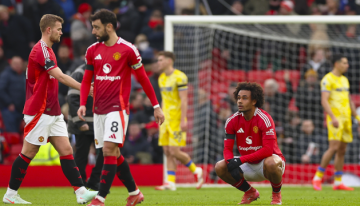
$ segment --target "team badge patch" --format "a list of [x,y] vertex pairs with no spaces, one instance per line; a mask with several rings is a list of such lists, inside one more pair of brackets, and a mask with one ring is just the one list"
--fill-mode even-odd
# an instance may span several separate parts
[[121,54],[118,52],[114,53],[113,56],[114,60],[116,60],[116,61],[120,59],[121,58]]
[[255,133],[258,133],[258,128],[259,127],[255,126],[254,125],[253,130]]
[[95,139],[95,144],[98,145],[98,141],[99,140]]
[[43,142],[44,141],[44,137],[40,136],[38,139],[39,142]]

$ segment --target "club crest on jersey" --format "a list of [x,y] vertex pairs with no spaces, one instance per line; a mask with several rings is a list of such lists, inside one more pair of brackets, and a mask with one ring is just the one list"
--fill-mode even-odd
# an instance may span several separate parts
[[121,57],[121,54],[118,52],[114,53],[113,56],[114,60],[118,61]]
[[106,74],[110,73],[112,68],[112,66],[108,63],[107,63],[103,65],[103,72]]
[[258,127],[256,126],[253,127],[253,132],[256,133],[258,133]]

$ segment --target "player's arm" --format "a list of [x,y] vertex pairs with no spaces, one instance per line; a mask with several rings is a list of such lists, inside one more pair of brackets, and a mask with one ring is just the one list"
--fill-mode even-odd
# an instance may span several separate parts
[[321,94],[321,103],[326,113],[333,119],[335,118],[335,117],[332,111],[328,100],[329,100],[330,94],[330,92],[326,91],[322,91]]
[[65,85],[75,89],[80,90],[81,84],[66,74],[63,73],[59,67],[55,67],[57,68],[52,69],[49,71],[48,72],[50,75],[57,79],[57,80]]
[[77,112],[78,117],[82,120],[85,121],[84,117],[86,114],[86,108],[87,98],[91,89],[91,82],[93,77],[94,69],[92,65],[90,65],[86,64],[83,79],[81,84],[80,93],[80,107]]
[[351,98],[350,93],[349,95],[349,99],[351,111],[352,116],[356,118],[359,124],[360,124],[360,117],[358,114],[357,116],[356,109],[355,105]]
[[229,119],[233,117],[232,116],[228,118],[225,125],[225,129],[224,146],[223,155],[226,162],[229,163],[229,159],[233,159],[234,155],[233,154],[233,148],[236,136],[236,132],[234,129],[234,119]]
[[188,96],[188,92],[187,88],[182,89],[181,87],[177,89],[179,90],[179,95],[181,102],[181,129],[182,131],[186,131],[187,129],[187,124],[186,120],[187,112],[187,106],[188,102],[187,100]]
[[135,70],[135,74],[139,83],[140,83],[144,91],[149,98],[154,108],[154,113],[155,121],[160,125],[164,122],[165,118],[163,113],[157,100],[155,92],[145,71],[144,67],[141,62],[142,59],[140,55],[135,46],[132,46],[133,51],[131,51],[127,60],[128,61],[128,65],[134,70]]

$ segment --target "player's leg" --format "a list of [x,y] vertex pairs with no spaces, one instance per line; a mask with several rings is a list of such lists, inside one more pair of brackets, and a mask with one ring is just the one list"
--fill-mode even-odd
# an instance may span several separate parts
[[127,206],[135,205],[142,202],[144,199],[144,197],[140,190],[139,190],[131,173],[129,165],[122,155],[121,155],[119,150],[117,156],[119,156],[117,160],[117,172],[116,174],[119,179],[124,185],[127,189],[129,194],[129,196],[127,199]]
[[320,165],[317,170],[312,182],[314,190],[318,190],[316,191],[322,190],[321,184],[323,175],[324,175],[327,166],[337,151],[340,146],[340,142],[342,138],[344,125],[341,118],[337,118],[339,122],[339,126],[340,127],[336,128],[332,125],[331,119],[328,115],[327,119],[328,137],[329,142],[329,146],[326,152],[323,154]]
[[80,174],[81,174],[83,182],[86,184],[87,177],[86,174],[85,169],[88,162],[88,157],[90,149],[90,146],[93,141],[93,136],[89,135],[81,134],[76,134],[75,137],[76,141],[75,148],[76,146],[76,150],[75,157],[74,158],[77,166],[78,166]]
[[335,155],[334,165],[335,167],[335,178],[333,190],[344,190],[351,191],[355,189],[353,188],[348,187],[341,183],[343,171],[345,153],[346,153],[347,144],[352,142],[353,139],[352,134],[352,125],[350,117],[349,119],[345,120],[344,123],[344,130],[340,145]]
[[40,145],[46,144],[48,138],[49,132],[49,128],[53,119],[49,116],[45,116],[40,113],[34,116],[24,115],[24,120],[26,124],[24,131],[24,141],[21,153],[19,155],[12,165],[11,176],[6,194],[4,196],[3,201],[4,203],[19,204],[32,204],[21,199],[17,192],[25,176],[28,166],[37,153],[39,149]]
[[[169,149],[170,156],[173,157],[178,160],[184,165],[189,168],[189,169],[194,175],[194,176],[197,183],[196,189],[200,189],[203,183],[203,173],[202,168],[198,167],[196,167],[195,163],[192,161],[190,157],[187,153],[183,152],[179,146],[170,146]],[[173,162],[176,164],[176,161]]]
[[[220,161],[215,164],[215,171],[219,178],[220,178],[227,183],[231,185],[237,189],[244,192],[244,195],[240,204],[249,204],[253,201],[255,201],[258,197],[259,199],[259,192],[254,188],[246,181],[244,177],[244,173],[245,171],[249,173],[254,174],[256,173],[250,169],[252,168],[247,167],[248,163],[242,164],[245,166],[237,168],[234,170],[229,172],[227,168],[227,164],[224,159]],[[242,168],[246,169],[245,170],[244,172]]]
[[3,200],[4,203],[15,204],[32,204],[29,202],[25,201],[21,199],[17,192],[22,182],[25,177],[28,166],[33,158],[34,158],[38,151],[40,146],[38,145],[34,145],[26,141],[26,138],[23,144],[22,150],[18,157],[15,160],[12,166],[10,179],[6,194],[4,195]]
[[266,179],[267,179],[271,182],[272,190],[273,190],[272,195],[272,200],[271,204],[281,205],[282,204],[281,199],[282,176],[284,172],[285,163],[284,162],[280,157],[276,155],[272,155],[272,156],[265,158],[263,165],[263,173]]
[[324,176],[325,170],[327,166],[340,146],[340,144],[341,142],[337,140],[330,140],[329,142],[329,146],[326,152],[323,154],[320,165],[317,170],[317,172],[316,172],[312,182],[313,186],[314,189],[318,191],[321,190],[322,190],[321,184],[323,176]]
[[51,143],[60,155],[60,162],[62,170],[64,174],[74,189],[78,203],[85,203],[89,201],[96,196],[97,191],[90,191],[86,190],[83,182],[78,168],[75,162],[73,155],[73,150],[70,143],[68,136],[66,125],[62,115],[56,116],[54,121],[50,128],[49,139]]
[[196,166],[193,162],[188,154],[182,151],[181,152],[181,147],[187,146],[186,145],[186,132],[181,131],[180,122],[181,121],[170,122],[169,127],[169,144],[170,148],[169,149],[170,155],[178,160],[184,165],[188,167],[189,169],[194,175],[196,182],[196,188],[199,189],[201,188],[204,180],[203,179],[203,172],[201,167],[196,167]]
[[166,162],[167,178],[163,185],[155,187],[155,190],[172,190],[172,191],[176,190],[175,181],[176,183],[176,169],[177,167],[175,158],[170,156],[169,145],[169,127],[168,129],[169,123],[164,122],[160,127],[159,132],[159,143],[158,141],[159,146],[162,146],[164,154],[166,158]]
[[90,177],[88,180],[87,185],[87,187],[93,190],[94,190],[98,191],[100,182],[100,178],[103,165],[104,159],[102,149],[96,149],[97,154],[96,157],[96,162],[95,166],[92,170]]

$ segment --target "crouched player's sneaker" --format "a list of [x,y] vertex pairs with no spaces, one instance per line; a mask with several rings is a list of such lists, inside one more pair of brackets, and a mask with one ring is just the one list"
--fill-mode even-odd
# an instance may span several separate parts
[[249,204],[254,201],[258,199],[260,195],[259,196],[259,192],[254,188],[252,186],[251,189],[249,191],[245,192],[243,197],[241,203],[238,204]]
[[126,206],[133,206],[144,201],[144,197],[142,193],[141,192],[140,190],[139,194],[135,195],[131,195],[127,198],[127,202]]
[[158,186],[155,187],[155,190],[168,190],[175,191],[176,189],[175,183],[169,182],[165,182],[164,185]]
[[30,202],[28,202],[22,199],[19,194],[13,195],[15,196],[9,197],[9,196],[5,194],[3,198],[3,202],[6,204],[33,204]]
[[85,189],[85,187],[83,187],[78,190],[82,190],[78,192],[77,193],[76,195],[77,203],[82,204],[84,204],[92,200],[98,193],[98,191],[90,191]]
[[203,169],[201,167],[197,167],[194,173],[194,175],[196,183],[196,189],[200,189],[202,186],[204,181],[203,176]]
[[282,205],[281,196],[281,192],[275,193],[273,191],[272,196],[271,206],[272,205]]

